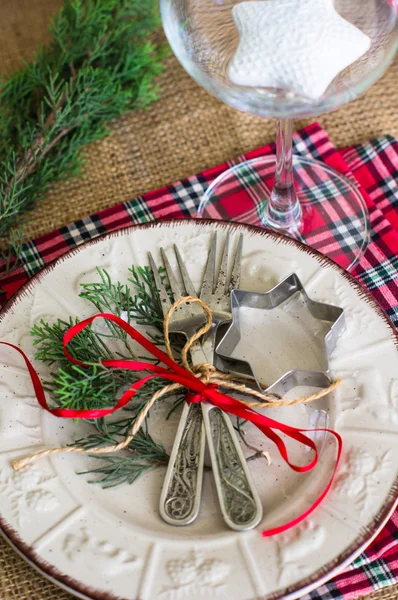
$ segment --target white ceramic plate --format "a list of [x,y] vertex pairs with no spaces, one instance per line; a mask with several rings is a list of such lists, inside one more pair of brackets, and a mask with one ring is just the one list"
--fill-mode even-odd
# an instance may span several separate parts
[[[29,334],[32,325],[42,318],[51,321],[71,315],[90,316],[94,311],[77,296],[80,283],[96,281],[96,266],[107,268],[114,280],[127,281],[129,265],[147,264],[146,255],[150,249],[159,261],[158,247],[177,243],[197,285],[200,281],[211,234],[217,229],[222,239],[229,229],[235,244],[239,233],[244,232],[243,288],[265,291],[293,272],[297,273],[312,298],[344,307],[347,327],[331,357],[335,375],[343,377],[343,385],[332,395],[312,407],[296,407],[273,410],[272,417],[297,426],[309,427],[329,416],[329,425],[344,435],[344,459],[331,494],[305,523],[275,538],[263,539],[260,530],[281,524],[303,511],[326,484],[333,466],[335,447],[324,443],[319,467],[309,474],[297,474],[284,465],[275,447],[249,427],[247,439],[271,453],[272,466],[261,460],[250,463],[264,506],[264,523],[252,532],[236,533],[227,529],[221,519],[210,472],[206,472],[200,517],[189,527],[173,528],[159,519],[158,502],[165,469],[155,469],[131,485],[106,491],[75,472],[88,469],[91,460],[85,456],[63,455],[40,461],[23,472],[13,473],[10,461],[39,449],[71,442],[87,425],[59,420],[37,407],[23,363],[13,351],[0,346],[1,401],[0,406],[0,521],[3,534],[23,556],[54,581],[82,598],[117,600],[193,599],[216,597],[243,600],[258,598],[299,597],[332,576],[360,553],[388,519],[396,504],[398,451],[398,360],[396,332],[368,294],[345,272],[306,247],[283,237],[240,225],[177,221],[130,228],[83,245],[62,257],[31,280],[1,312],[0,339],[17,344],[33,359],[34,352]],[[294,361],[310,360],[316,369],[322,353],[315,336],[306,332],[306,318],[298,319],[299,329],[291,328],[292,306],[281,321],[284,336],[292,347],[297,341],[299,350],[286,353]],[[169,407],[166,403],[153,411],[152,434],[170,448],[179,415],[165,424],[164,417]],[[276,335],[268,335],[259,324],[259,335],[250,342],[264,351],[264,345],[278,369],[284,357],[272,357],[272,349],[280,346]],[[290,445],[294,460],[307,460],[304,449]],[[42,379],[48,375],[48,368],[34,361]]]

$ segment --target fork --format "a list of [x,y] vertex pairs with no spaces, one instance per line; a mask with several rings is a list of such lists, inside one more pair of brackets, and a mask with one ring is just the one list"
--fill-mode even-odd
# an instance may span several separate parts
[[[175,466],[175,473],[168,467],[162,493],[167,490],[168,494],[167,501],[161,502],[160,507],[161,516],[167,522],[173,525],[187,525],[195,519],[199,511],[203,476],[205,445],[205,432],[202,418],[201,407],[197,404],[188,405],[185,401],[183,411],[176,434],[179,444],[174,443],[169,463]],[[169,327],[170,333],[180,333],[188,340],[206,321],[206,317],[202,309],[195,304],[183,304],[172,314]],[[192,284],[188,284],[183,293],[174,275],[164,250],[160,248],[161,255],[168,275],[170,285],[175,300],[185,295],[197,296]],[[154,277],[156,287],[164,316],[166,315],[171,305],[170,299],[151,254],[148,253],[149,261]],[[197,364],[206,362],[206,358],[199,344],[195,344],[191,349],[191,359]],[[181,450],[178,456],[176,451]]]
[[[245,530],[255,527],[262,519],[262,507],[241,449],[230,420],[224,412],[209,403],[201,403],[201,409],[196,411],[197,405],[185,405],[180,421],[172,451],[160,501],[160,513],[168,523],[181,525],[190,523],[196,518],[199,508],[203,475],[204,453],[204,445],[203,422],[205,427],[217,492],[223,517],[229,527],[236,530]],[[217,239],[215,234],[212,241],[201,289],[200,298],[210,306],[213,318],[212,326],[204,341],[203,349],[194,348],[191,356],[193,363],[206,362],[213,363],[215,342],[218,326],[231,320],[229,301],[230,290],[239,284],[242,243],[242,235],[239,241],[230,279],[227,282],[228,250],[228,236],[226,241],[217,280],[215,276],[215,263]],[[184,294],[179,286],[164,251],[161,251],[174,300],[184,295],[197,296],[178,248],[173,246],[185,290]],[[162,306],[165,314],[171,304],[164,288],[158,276],[156,283],[162,293]],[[185,315],[178,315],[173,328],[181,328],[182,319],[187,318],[188,310],[200,307],[183,305],[188,309]],[[192,475],[190,468],[197,468],[195,481],[196,486],[190,486]],[[197,495],[187,502],[184,493],[188,491]],[[181,514],[181,509],[192,507],[190,514]],[[186,474],[185,467],[188,462],[190,467]],[[203,443],[203,448],[198,442],[198,436]]]

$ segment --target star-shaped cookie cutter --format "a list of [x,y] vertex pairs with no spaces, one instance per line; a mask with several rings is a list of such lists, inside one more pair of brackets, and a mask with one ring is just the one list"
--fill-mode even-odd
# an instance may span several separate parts
[[[308,386],[320,388],[327,388],[331,383],[330,356],[334,349],[338,339],[345,328],[344,310],[340,307],[312,300],[308,295],[297,274],[292,274],[267,292],[263,293],[235,290],[231,291],[231,303],[232,321],[227,331],[216,348],[217,362],[217,368],[228,373],[238,374],[255,381],[260,390],[264,392],[284,395],[290,390],[297,386]],[[331,326],[324,338],[324,345],[326,370],[291,370],[284,374],[270,386],[263,388],[250,362],[231,356],[241,338],[241,331],[239,317],[239,312],[242,307],[271,310],[279,306],[298,292],[300,292],[311,315],[317,319],[330,322]]]

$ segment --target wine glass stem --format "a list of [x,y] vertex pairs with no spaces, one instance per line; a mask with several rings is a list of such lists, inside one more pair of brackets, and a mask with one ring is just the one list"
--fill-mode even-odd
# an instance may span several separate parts
[[286,119],[278,119],[276,129],[276,169],[274,185],[265,212],[264,224],[277,229],[289,230],[298,228],[301,221],[301,208],[295,190],[294,183],[292,158],[292,144],[293,124],[292,120]]

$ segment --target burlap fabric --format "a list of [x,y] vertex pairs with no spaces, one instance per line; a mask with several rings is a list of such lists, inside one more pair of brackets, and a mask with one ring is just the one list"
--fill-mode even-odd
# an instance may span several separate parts
[[[145,191],[170,183],[236,156],[272,140],[274,135],[274,122],[239,113],[211,97],[188,77],[171,55],[166,61],[166,72],[158,79],[161,90],[160,100],[148,110],[125,116],[112,125],[113,133],[106,139],[88,147],[85,174],[81,179],[57,185],[30,215],[26,227],[26,238],[34,237],[121,201],[128,200]],[[333,142],[339,147],[349,146],[373,137],[388,133],[398,137],[398,59],[384,77],[361,98],[338,111],[319,118],[320,123],[328,132]],[[62,0],[0,0],[0,72],[6,74],[17,68],[22,59],[30,59],[36,49],[48,39],[47,26],[52,13],[60,6]],[[0,600],[71,600],[72,596],[46,581],[0,539]],[[374,593],[367,599],[390,600],[398,598],[398,585],[386,590]],[[304,125],[303,121],[296,123],[297,127]]]

